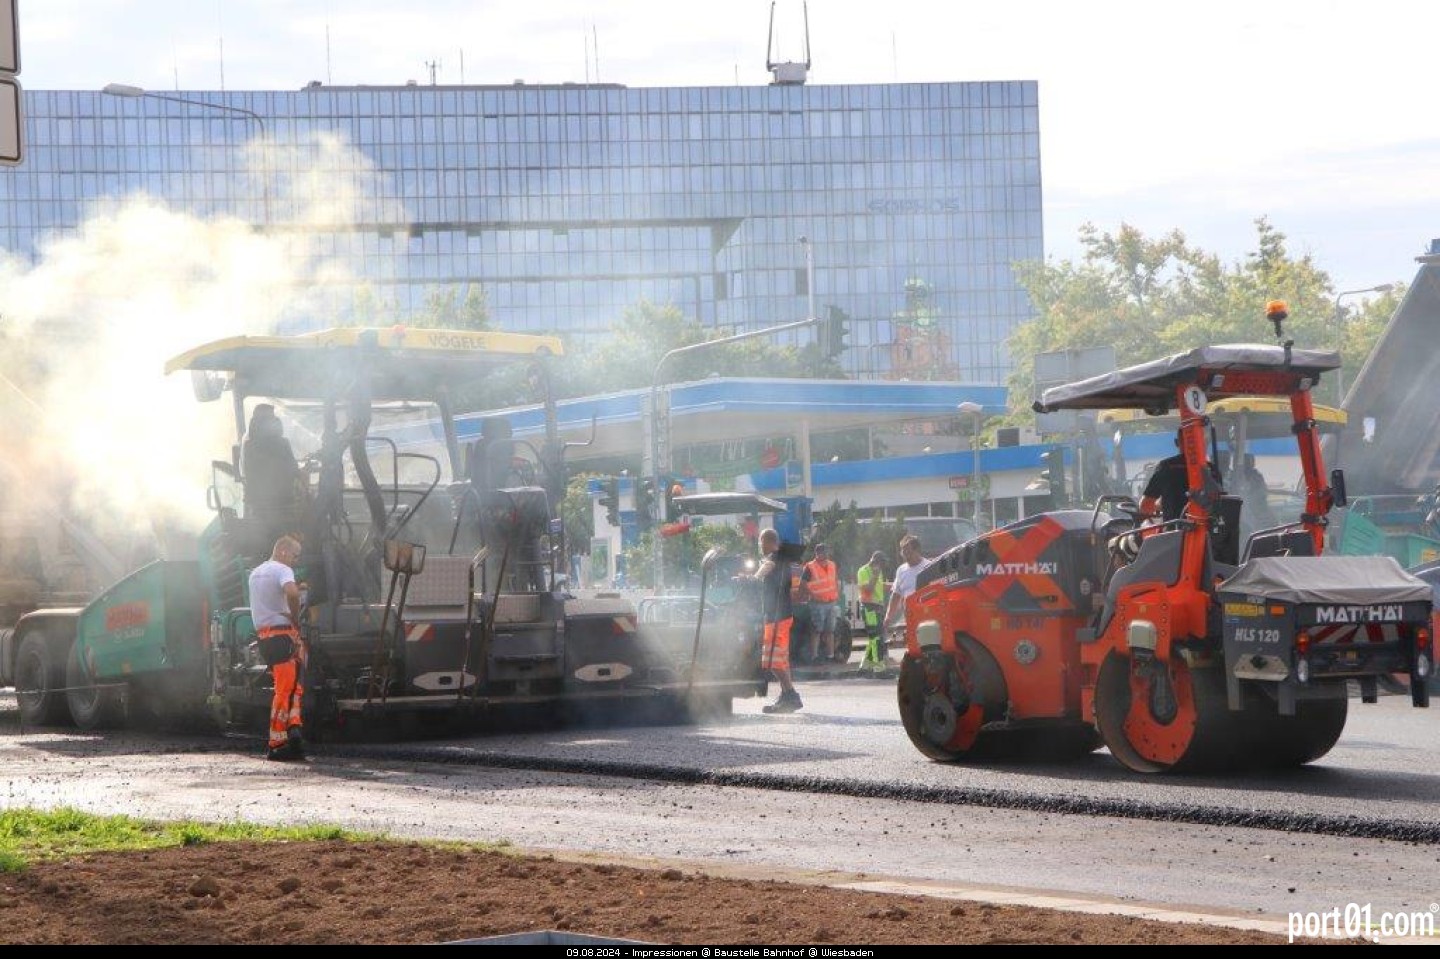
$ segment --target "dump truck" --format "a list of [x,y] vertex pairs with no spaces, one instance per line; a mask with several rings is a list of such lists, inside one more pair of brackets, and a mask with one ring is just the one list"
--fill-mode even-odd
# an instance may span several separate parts
[[[1131,408],[1161,417],[1176,410],[1188,489],[1182,517],[1162,524],[1142,519],[1133,498],[1106,494],[1091,508],[1038,513],[949,550],[924,568],[907,603],[907,634],[897,693],[902,725],[919,752],[939,762],[1085,754],[1103,745],[1123,765],[1139,773],[1296,765],[1323,757],[1337,741],[1348,717],[1348,685],[1357,684],[1363,701],[1375,703],[1382,678],[1403,677],[1414,706],[1428,706],[1426,679],[1432,669],[1431,591],[1390,557],[1324,555],[1327,516],[1346,501],[1343,473],[1325,474],[1311,394],[1323,375],[1340,367],[1338,353],[1298,349],[1288,342],[1207,346],[1047,390],[1033,406],[1037,412]],[[1211,401],[1243,396],[1285,397],[1304,478],[1306,508],[1298,520],[1240,535],[1242,500],[1226,492],[1212,466],[1219,443],[1206,408]],[[1269,313],[1279,339],[1286,308],[1276,302]]]
[[[527,710],[549,718],[630,717],[676,722],[731,709],[733,698],[755,695],[759,657],[681,657],[638,627],[634,607],[620,596],[576,597],[563,584],[564,530],[556,512],[565,487],[564,454],[549,388],[549,366],[563,349],[553,336],[394,327],[385,329],[344,328],[289,336],[243,336],[207,343],[168,361],[166,374],[190,374],[198,400],[231,399],[236,440],[227,457],[213,460],[207,502],[212,515],[191,556],[167,556],[128,573],[85,605],[37,609],[22,615],[9,637],[22,722],[38,725],[71,722],[86,729],[151,720],[262,729],[270,708],[272,680],[257,651],[247,592],[249,570],[267,558],[278,534],[293,533],[305,543],[297,578],[305,583],[305,724],[312,737],[468,728]],[[302,456],[293,510],[276,515],[250,506],[239,442],[252,408],[261,401],[282,410],[318,447]],[[453,406],[465,390],[521,368],[544,402],[546,431],[538,443],[508,435],[496,446],[474,416],[458,416]]]

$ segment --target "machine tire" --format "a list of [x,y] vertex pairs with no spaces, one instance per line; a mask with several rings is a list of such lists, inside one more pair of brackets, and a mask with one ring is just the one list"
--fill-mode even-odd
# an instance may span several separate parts
[[77,728],[87,731],[117,727],[124,724],[126,717],[126,702],[125,689],[119,685],[96,686],[79,653],[79,644],[72,644],[66,663],[65,699],[71,716]]
[[1113,757],[1132,771],[1148,774],[1179,772],[1215,771],[1229,767],[1241,760],[1237,746],[1248,740],[1239,717],[1246,714],[1229,712],[1222,672],[1218,667],[1191,668],[1176,656],[1167,665],[1173,688],[1175,714],[1157,717],[1148,703],[1135,703],[1132,657],[1126,653],[1111,652],[1101,665],[1095,691],[1095,724],[1101,738]]
[[26,725],[39,726],[61,725],[68,718],[63,690],[65,665],[63,659],[55,654],[51,642],[42,629],[31,629],[20,643],[15,660],[15,685],[21,723]]
[[[903,725],[913,745],[924,755],[939,762],[988,761],[1004,757],[1004,737],[981,731],[985,723],[999,720],[1003,716],[1007,695],[1002,671],[985,647],[967,637],[958,637],[956,653],[935,649],[919,658],[907,651],[902,660],[897,688],[897,702]],[[967,704],[965,710],[957,710],[957,695]]]
[[1272,711],[1265,726],[1266,749],[1262,760],[1266,766],[1278,768],[1294,767],[1306,764],[1324,756],[1334,747],[1342,732],[1348,717],[1348,700],[1343,695],[1328,699],[1300,701],[1295,716],[1280,716]]

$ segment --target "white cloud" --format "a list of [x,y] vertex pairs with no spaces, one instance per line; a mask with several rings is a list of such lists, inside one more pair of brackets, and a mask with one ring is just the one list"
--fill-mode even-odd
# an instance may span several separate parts
[[[1128,198],[1130,212],[1182,229],[1217,203],[1246,222],[1264,212],[1322,222],[1327,211],[1390,203],[1407,194],[1433,212],[1433,179],[1424,167],[1433,150],[1434,37],[1440,36],[1440,5],[1403,0],[1214,0],[1201,6],[1118,0],[1081,4],[1059,0],[1013,0],[1004,4],[943,4],[927,0],[812,0],[809,5],[813,83],[1035,79],[1039,82],[1047,225],[1054,246],[1072,213],[1102,219]],[[594,77],[597,44],[600,80],[638,86],[762,84],[770,4],[764,0],[426,0],[398,5],[389,0],[48,0],[21,4],[24,82],[27,87],[97,89],[113,79],[159,88],[213,89],[220,84],[219,39],[223,33],[227,87],[293,89],[328,75],[336,84],[428,83],[427,62],[436,62],[439,82],[459,83],[462,50],[466,83],[582,81]],[[778,0],[776,59],[800,59],[800,0]]]

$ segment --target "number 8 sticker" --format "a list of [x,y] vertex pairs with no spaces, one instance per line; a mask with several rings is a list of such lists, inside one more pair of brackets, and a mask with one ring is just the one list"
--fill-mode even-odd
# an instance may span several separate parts
[[1184,400],[1186,408],[1195,415],[1203,415],[1206,407],[1207,398],[1204,392],[1197,386],[1192,385],[1184,392]]

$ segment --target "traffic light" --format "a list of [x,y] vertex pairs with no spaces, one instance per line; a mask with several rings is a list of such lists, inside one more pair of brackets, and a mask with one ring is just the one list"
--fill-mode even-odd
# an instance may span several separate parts
[[837,357],[849,347],[847,343],[849,315],[837,306],[831,305],[828,309],[828,315],[821,328],[821,346],[825,355],[830,358]]
[[599,503],[606,508],[607,518],[611,526],[620,526],[619,509],[619,479],[615,477],[608,477],[603,482],[602,494],[599,498]]
[[642,530],[648,529],[654,518],[654,502],[655,480],[650,477],[644,477],[635,487],[635,509],[637,526]]
[[1053,447],[1042,453],[1043,466],[1041,476],[1048,483],[1052,500],[1057,507],[1067,502],[1066,484],[1064,464],[1064,450],[1060,447]]

